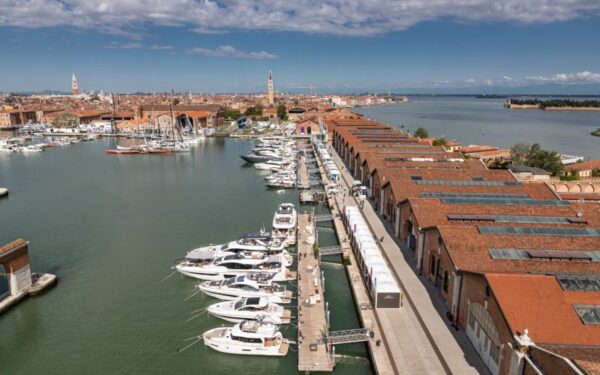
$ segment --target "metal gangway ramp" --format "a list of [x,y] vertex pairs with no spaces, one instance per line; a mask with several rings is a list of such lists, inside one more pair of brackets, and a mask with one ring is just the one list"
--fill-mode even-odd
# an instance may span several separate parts
[[323,215],[315,215],[314,218],[315,222],[322,222],[331,221],[333,220],[333,216],[330,214],[325,214]]
[[333,255],[340,254],[342,253],[342,249],[341,246],[330,246],[328,247],[320,247],[319,250],[319,254],[323,256],[326,255]]
[[329,331],[327,335],[322,337],[323,342],[329,344],[335,345],[340,344],[347,344],[352,343],[370,341],[370,330],[367,328],[360,328],[362,329],[357,329],[334,331]]

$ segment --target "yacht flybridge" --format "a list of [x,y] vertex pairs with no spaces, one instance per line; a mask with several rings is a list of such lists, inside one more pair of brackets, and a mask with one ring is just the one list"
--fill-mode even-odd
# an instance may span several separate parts
[[216,298],[224,300],[235,300],[241,297],[257,297],[264,298],[270,302],[287,304],[291,302],[292,296],[292,292],[287,290],[284,285],[275,284],[271,280],[265,284],[260,284],[256,281],[244,276],[238,276],[227,279],[218,281],[205,281],[197,286],[203,293]]
[[185,257],[192,258],[198,254],[203,254],[209,252],[213,253],[236,252],[262,252],[270,254],[274,254],[283,252],[284,248],[283,242],[277,238],[271,238],[270,234],[263,231],[259,233],[247,233],[237,240],[229,242],[225,244],[205,246],[189,251]]
[[184,275],[202,280],[221,280],[225,278],[257,272],[261,272],[275,274],[274,281],[286,281],[287,277],[287,269],[285,265],[286,261],[283,254],[273,255],[265,257],[248,257],[244,254],[240,253],[226,253],[228,254],[214,258],[183,259],[175,265],[175,269]]
[[291,311],[280,306],[272,302],[270,302],[268,298],[264,297],[242,297],[233,301],[219,302],[209,306],[207,310],[209,314],[221,319],[231,322],[237,323],[243,320],[256,320],[260,317],[267,321],[277,324],[286,324],[290,323],[291,317]]
[[288,246],[294,245],[296,242],[296,236],[297,214],[294,205],[291,203],[282,203],[278,207],[273,219],[272,238],[281,238],[284,243]]
[[239,323],[231,327],[221,327],[212,329],[203,333],[203,340],[205,345],[217,351],[225,353],[247,355],[274,356],[285,356],[288,352],[290,341],[284,338],[279,330],[277,325],[272,323],[261,320],[247,320]]

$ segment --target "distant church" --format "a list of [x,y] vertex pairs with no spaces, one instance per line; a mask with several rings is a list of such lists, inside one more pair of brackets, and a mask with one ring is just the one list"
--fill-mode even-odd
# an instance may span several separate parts
[[271,69],[269,72],[268,81],[268,104],[269,106],[273,106],[274,104],[274,89],[272,75]]
[[74,73],[72,75],[72,95],[77,96],[75,95],[79,95],[79,92],[77,79]]

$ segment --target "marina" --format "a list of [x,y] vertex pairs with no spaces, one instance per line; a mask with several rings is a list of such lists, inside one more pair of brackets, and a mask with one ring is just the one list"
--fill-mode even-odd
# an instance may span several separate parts
[[[198,280],[173,276],[161,282],[170,272],[169,266],[189,250],[210,242],[223,244],[262,227],[269,228],[279,203],[294,202],[298,211],[297,190],[279,194],[256,181],[256,169],[242,163],[238,155],[248,153],[254,145],[251,141],[209,138],[191,152],[158,159],[148,155],[134,158],[112,158],[102,154],[107,145],[103,142],[86,142],[35,158],[13,153],[0,161],[0,172],[11,191],[11,198],[0,201],[0,239],[5,243],[13,240],[11,233],[21,233],[37,248],[30,255],[34,268],[56,274],[61,280],[59,287],[37,298],[29,298],[1,317],[0,361],[7,373],[29,373],[41,371],[58,371],[60,363],[53,360],[59,354],[73,368],[95,374],[130,372],[156,374],[172,371],[196,371],[200,364],[218,369],[217,373],[226,373],[244,368],[248,371],[271,373],[296,373],[298,365],[297,344],[291,344],[286,357],[272,358],[222,354],[198,344],[184,351],[177,352],[189,343],[185,339],[221,325],[234,325],[206,313],[187,322],[199,310],[223,301],[199,293],[183,302],[197,291]],[[333,329],[350,329],[359,325],[344,271],[324,268]],[[353,374],[371,374],[367,350],[360,344],[350,344],[339,347],[335,370]],[[290,311],[291,324],[280,325],[280,330],[286,338],[296,341],[297,298],[283,308]],[[28,177],[32,174],[46,182],[46,188],[62,192],[55,199],[49,200],[37,194]],[[66,308],[89,295],[98,296],[83,308],[75,310]],[[33,323],[38,327],[33,337],[19,338],[18,332]],[[77,354],[67,350],[74,337],[82,337]],[[77,192],[95,190],[95,203]],[[329,234],[321,235],[323,246],[334,245]],[[26,212],[36,212],[40,221],[31,222]],[[110,352],[98,353],[97,345],[109,345]],[[296,283],[284,283],[287,289],[296,294]],[[57,170],[51,166],[69,164],[69,171]],[[216,206],[232,215],[216,216]],[[158,196],[172,197],[176,194],[180,198],[156,200]],[[27,360],[33,353],[41,362]],[[52,346],[41,345],[49,340],[54,342]],[[103,207],[102,211],[92,210],[98,205]],[[40,242],[45,244],[42,250],[37,249]],[[116,223],[115,217],[127,218]],[[8,348],[15,352],[8,357]],[[133,267],[137,276],[131,277]]]

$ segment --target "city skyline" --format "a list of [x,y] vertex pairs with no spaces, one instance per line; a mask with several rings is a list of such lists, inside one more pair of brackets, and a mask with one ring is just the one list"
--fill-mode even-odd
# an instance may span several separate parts
[[227,2],[221,3],[181,0],[177,5],[163,6],[153,1],[104,2],[94,7],[75,0],[60,2],[30,1],[0,3],[0,43],[12,58],[0,61],[0,91],[70,91],[69,78],[74,71],[82,90],[133,92],[187,91],[196,92],[262,92],[267,71],[274,71],[275,90],[281,92],[350,92],[501,93],[516,92],[582,94],[600,94],[600,51],[590,47],[598,44],[600,32],[600,6],[583,1],[570,2],[550,1],[542,6],[529,2],[505,2],[501,5],[482,0],[466,4],[441,1],[431,4],[414,2],[399,5],[394,2],[356,3],[352,1],[300,2],[291,5],[275,1]]

